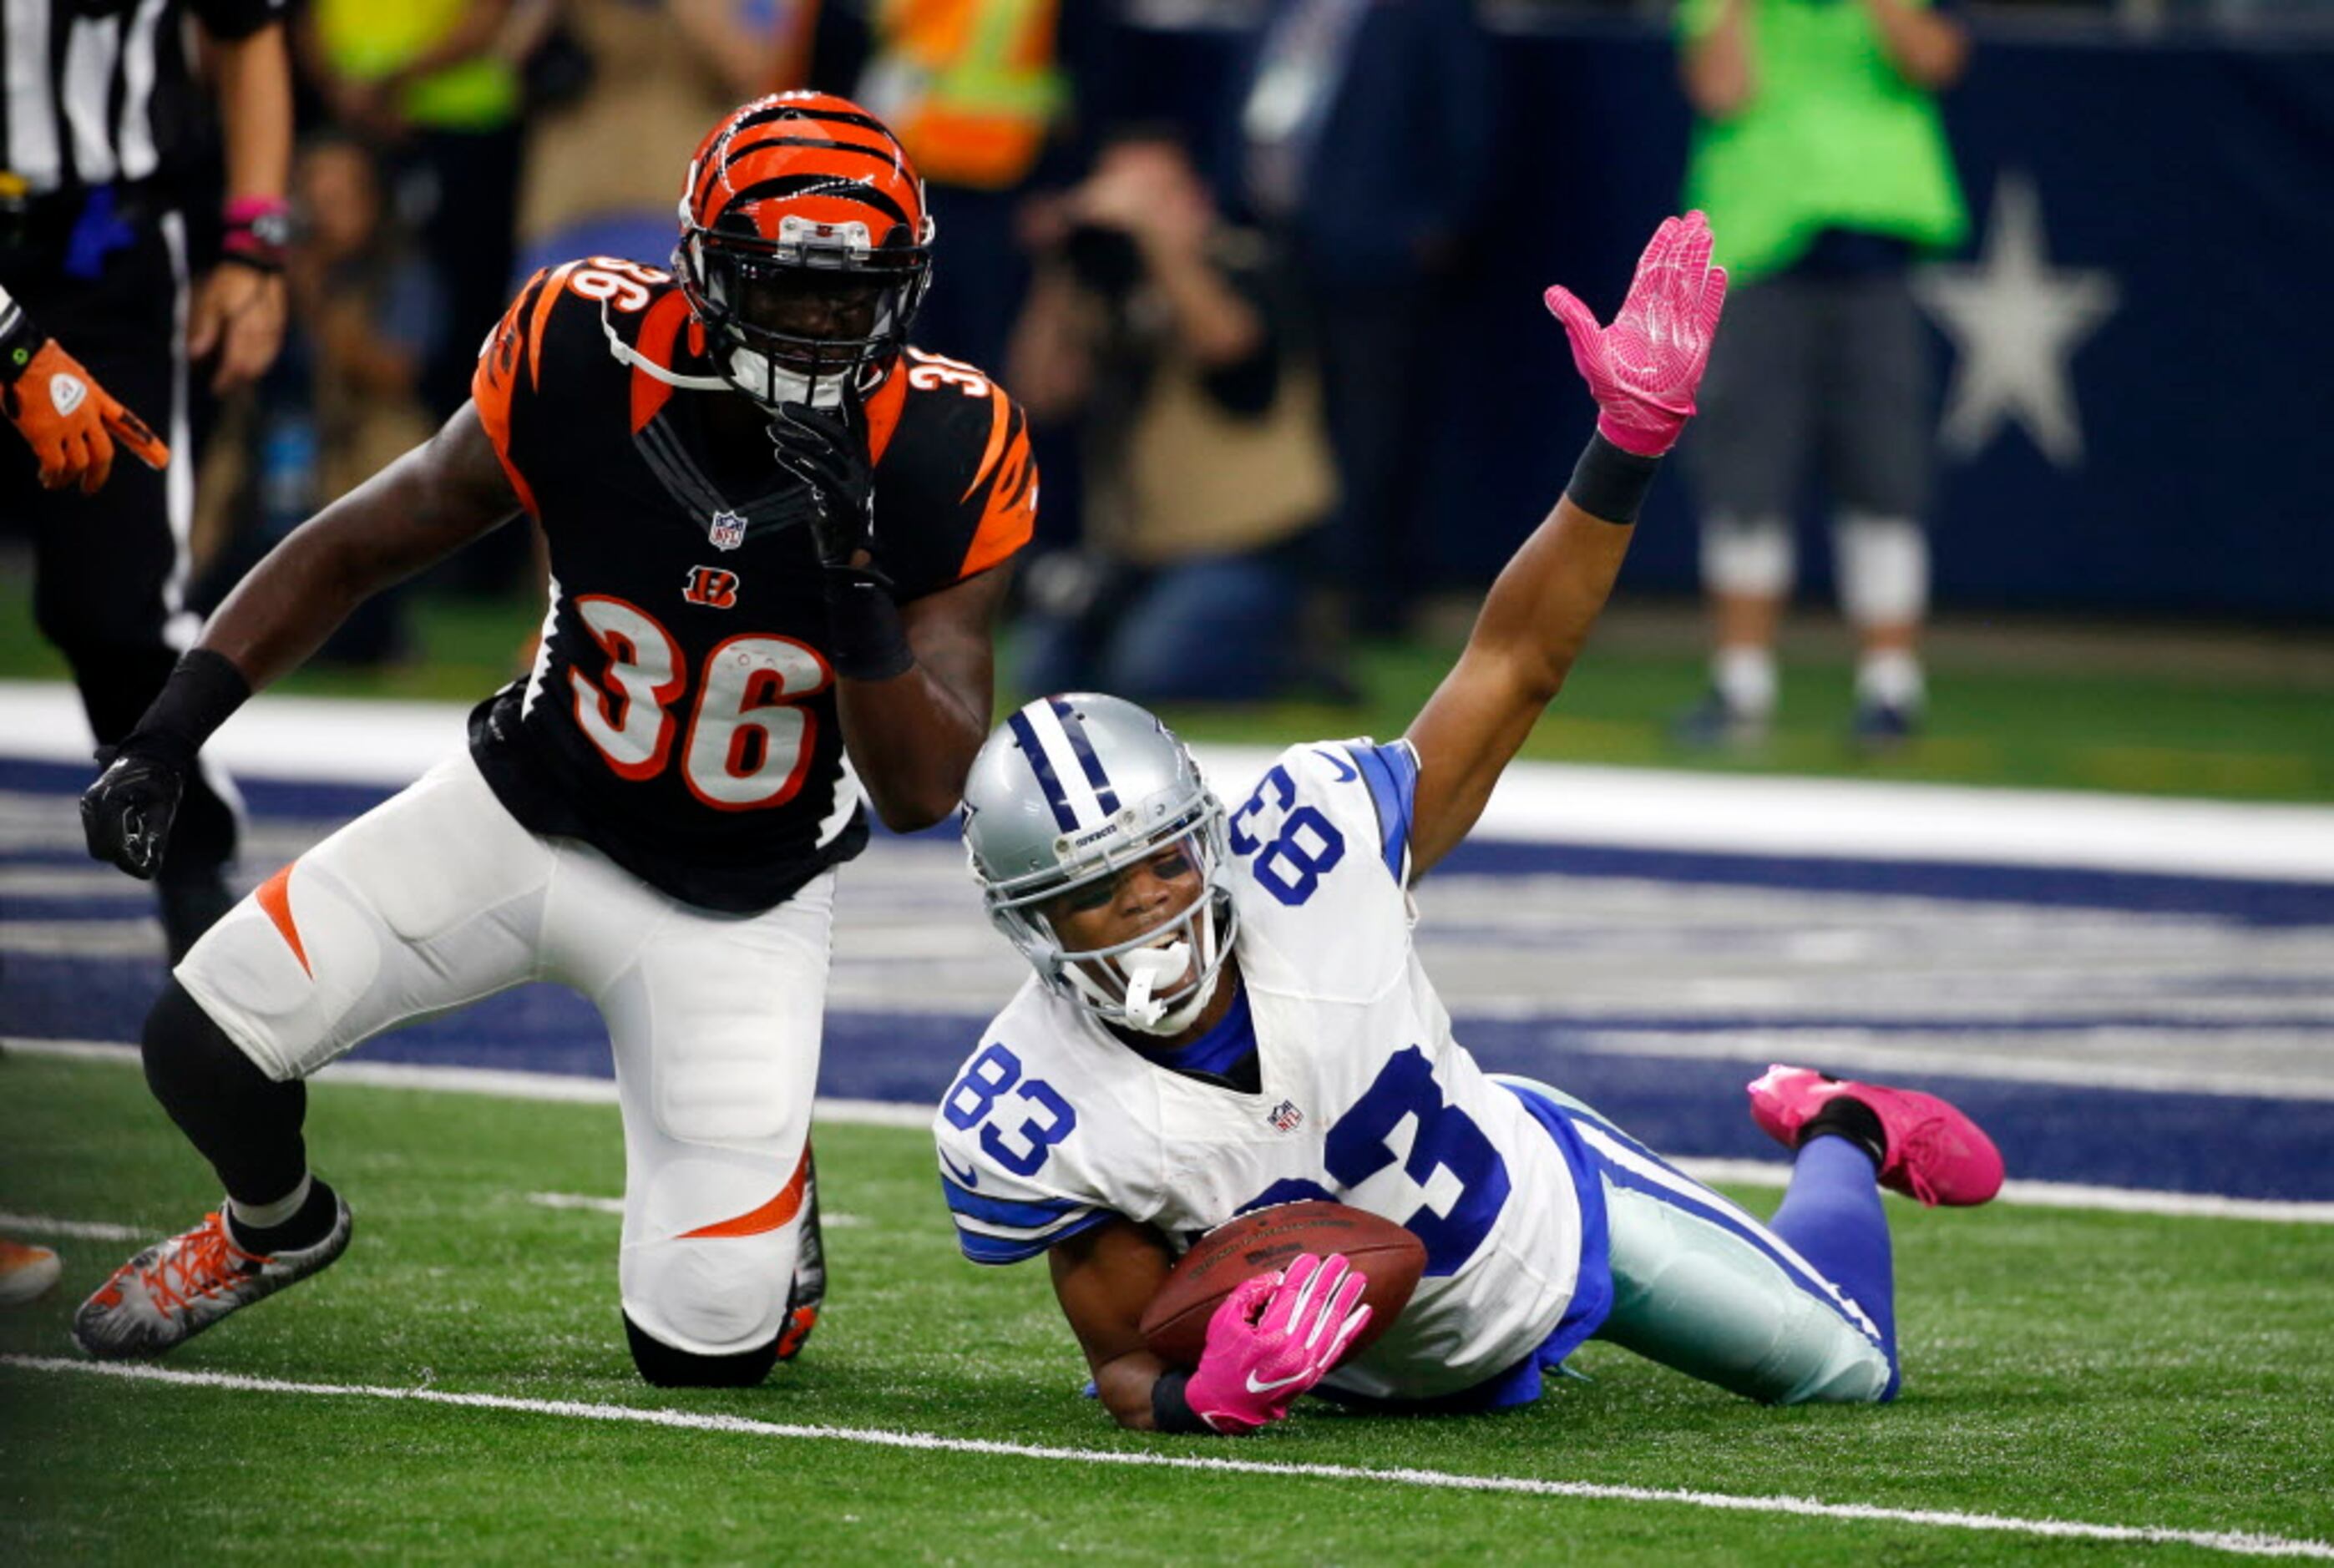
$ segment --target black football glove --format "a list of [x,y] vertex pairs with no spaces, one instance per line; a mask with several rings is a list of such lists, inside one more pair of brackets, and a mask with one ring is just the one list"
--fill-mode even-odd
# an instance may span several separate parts
[[828,568],[851,568],[858,552],[873,550],[873,473],[863,419],[854,399],[837,409],[825,410],[797,402],[780,405],[769,430],[777,465],[805,486],[809,504],[808,517],[819,562]]
[[160,866],[185,786],[188,765],[149,750],[101,749],[98,759],[108,764],[100,778],[81,796],[80,808],[89,853],[93,859],[110,861],[138,879],[151,880]]

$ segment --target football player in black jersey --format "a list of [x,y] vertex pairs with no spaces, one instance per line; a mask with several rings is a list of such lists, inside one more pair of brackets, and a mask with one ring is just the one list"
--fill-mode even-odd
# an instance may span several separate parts
[[624,1116],[629,1175],[619,1284],[629,1341],[641,1374],[659,1385],[750,1385],[800,1343],[822,1291],[809,1147],[835,867],[865,843],[861,787],[889,827],[920,829],[948,814],[990,722],[991,633],[1013,557],[1031,535],[1037,486],[1021,412],[979,370],[911,349],[905,336],[931,275],[932,228],[920,180],[889,130],[846,100],[795,92],[745,105],[712,130],[690,165],[672,272],[594,256],[530,279],[482,350],[470,401],[433,438],[294,532],[233,592],[82,803],[92,855],[150,877],[198,748],[245,698],[304,660],[357,603],[525,511],[549,542],[550,602],[535,666],[472,714],[469,748],[273,876],[190,952],[151,1013],[143,1038],[149,1083],[226,1186],[222,1212],[133,1257],[79,1312],[75,1337],[95,1356],[151,1356],[335,1258],[351,1235],[348,1206],[309,1169],[302,1132],[305,1076],[380,1032],[533,979],[561,980],[593,1000],[609,1026]]

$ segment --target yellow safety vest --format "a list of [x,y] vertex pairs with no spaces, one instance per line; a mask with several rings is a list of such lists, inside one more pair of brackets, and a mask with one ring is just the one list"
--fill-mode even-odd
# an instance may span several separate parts
[[[337,71],[360,82],[380,80],[422,53],[461,22],[468,0],[316,0],[311,12],[321,45]],[[415,124],[441,129],[490,130],[509,122],[518,111],[518,76],[509,63],[490,53],[440,70],[409,84],[398,105],[405,118]]]
[[1065,85],[1055,58],[1058,0],[884,0],[877,16],[879,55],[870,68],[869,106],[886,117],[926,178],[984,189],[1007,189],[1025,178],[1039,157],[1048,128],[1064,101]]

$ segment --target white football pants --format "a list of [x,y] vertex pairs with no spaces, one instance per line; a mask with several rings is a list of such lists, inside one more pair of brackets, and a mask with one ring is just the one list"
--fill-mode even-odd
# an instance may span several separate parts
[[593,1002],[610,1031],[626,1137],[627,1177],[619,1280],[624,1310],[641,1329],[673,1347],[709,1357],[759,1349],[779,1333],[794,1266],[828,968],[834,874],[827,871],[778,907],[750,917],[704,910],[661,893],[581,842],[533,835],[509,816],[464,752],[308,851],[237,905],[193,948],[175,974],[195,1000],[273,1080],[302,1079],[375,1035],[533,980],[562,982]]

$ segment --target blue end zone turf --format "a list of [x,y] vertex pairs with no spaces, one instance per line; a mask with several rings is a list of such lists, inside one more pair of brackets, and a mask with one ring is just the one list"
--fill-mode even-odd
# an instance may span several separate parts
[[[1488,1067],[1558,1082],[1665,1154],[1779,1159],[1744,1111],[1743,1084],[1765,1062],[1625,1053],[1629,1035],[1758,1036],[1786,1056],[1798,1031],[1976,1035],[2112,1029],[2191,1032],[2201,1040],[2238,1029],[2322,1033],[2327,982],[2309,975],[2187,976],[2183,990],[2280,1004],[2274,1013],[2199,1017],[2180,1010],[2054,1011],[2049,1018],[1869,1017],[1808,1009],[1564,1016],[1560,1005],[1536,1017],[1470,1017],[1461,1005],[1457,1032]],[[2130,1091],[1963,1078],[1924,1082],[1953,1097],[1997,1136],[2014,1178],[2290,1200],[2334,1200],[2334,1101]],[[2334,927],[2334,886],[2019,867],[1892,863],[1480,842],[1463,845],[1446,861],[1447,872],[1492,876],[1547,873],[2209,916],[2260,928]],[[369,1044],[362,1058],[609,1077],[609,1053],[599,1018],[579,996],[534,985]],[[0,959],[0,1034],[44,1038],[133,1042],[164,974],[158,956],[83,957],[18,947]],[[977,1038],[986,1015],[899,1014],[835,1007],[829,1017],[821,1089],[826,1095],[930,1106]],[[120,886],[11,896],[0,916],[26,928],[141,918],[150,908],[148,890],[124,879]],[[360,813],[391,793],[380,787],[246,779],[241,786],[255,816],[332,824]],[[90,776],[83,768],[0,759],[0,790],[71,797]],[[21,872],[88,869],[86,859],[53,841],[0,851],[0,867]],[[1819,1041],[1801,1058],[1821,1065]],[[246,880],[273,868],[250,864]]]
[[[1996,1137],[2013,1178],[2270,1199],[2334,1201],[2334,1102],[1916,1077],[1896,1079],[1948,1094]],[[1555,1020],[1471,1019],[1460,1016],[1456,1032],[1489,1069],[1558,1082],[1649,1145],[1673,1156],[1779,1159],[1782,1152],[1749,1121],[1743,1086],[1765,1063],[1629,1055],[1580,1050],[1581,1028]],[[598,1016],[583,999],[557,986],[528,986],[368,1044],[360,1059],[612,1077],[609,1052]],[[820,1092],[835,1097],[931,1106],[978,1039],[986,1016],[836,1010],[829,1015]],[[0,1013],[10,1032],[43,1037],[133,1041],[163,974],[159,961],[11,956],[0,976]]]

